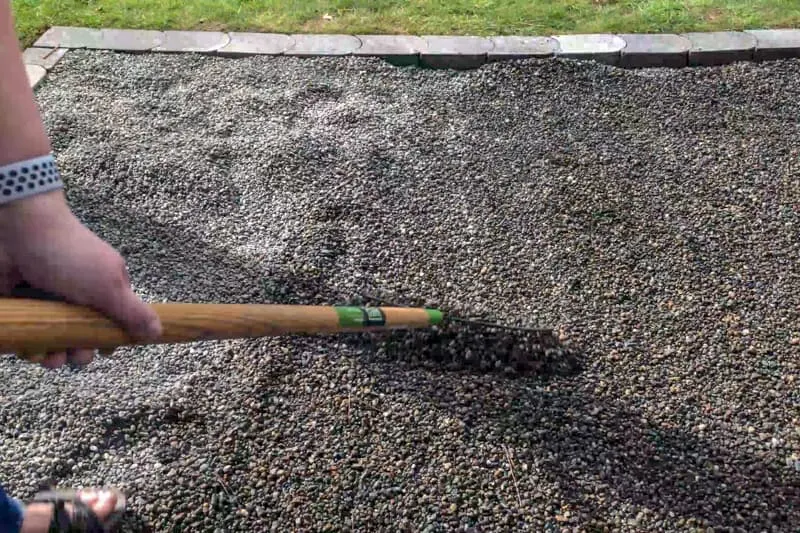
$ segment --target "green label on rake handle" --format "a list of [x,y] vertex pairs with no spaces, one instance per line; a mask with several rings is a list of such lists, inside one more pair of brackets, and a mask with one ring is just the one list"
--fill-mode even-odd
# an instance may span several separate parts
[[352,307],[336,307],[336,311],[339,317],[339,323],[341,327],[346,328],[379,327],[385,326],[386,322],[385,316],[382,310],[378,308]]

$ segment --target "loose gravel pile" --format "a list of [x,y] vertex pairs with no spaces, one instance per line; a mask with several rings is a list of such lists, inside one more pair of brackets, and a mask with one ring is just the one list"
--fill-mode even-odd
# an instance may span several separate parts
[[261,58],[235,60],[184,55],[127,55],[73,51],[37,91],[75,210],[86,223],[126,255],[137,290],[151,301],[341,303],[379,293],[522,326],[556,328],[563,341],[581,352],[567,363],[521,374],[427,362],[423,345],[357,337],[280,338],[127,349],[82,371],[47,372],[9,357],[0,360],[0,479],[14,494],[27,497],[44,477],[65,485],[109,482],[128,490],[134,510],[130,530],[194,531],[797,531],[800,523],[800,61],[672,71],[624,71],[591,63],[526,61],[461,72],[397,69],[376,60]]

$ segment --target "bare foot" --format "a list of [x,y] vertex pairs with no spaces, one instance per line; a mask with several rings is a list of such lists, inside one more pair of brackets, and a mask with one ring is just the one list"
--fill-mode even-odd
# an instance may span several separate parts
[[[94,489],[83,489],[75,493],[72,498],[64,497],[64,509],[68,517],[73,520],[81,513],[76,513],[76,506],[70,500],[74,501],[77,499],[84,504],[93,512],[100,524],[106,525],[107,521],[118,509],[118,504],[122,503],[120,494],[110,490]],[[21,533],[48,533],[54,517],[54,503],[47,503],[33,502],[26,507]],[[69,529],[70,523],[65,523],[61,529],[55,531],[102,531],[90,528],[91,524],[83,524],[83,528]],[[78,519],[78,523],[83,522]]]

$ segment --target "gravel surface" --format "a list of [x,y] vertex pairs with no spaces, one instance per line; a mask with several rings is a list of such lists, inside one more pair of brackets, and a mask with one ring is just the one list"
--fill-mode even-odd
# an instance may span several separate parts
[[800,527],[800,238],[800,61],[675,71],[624,71],[589,63],[530,61],[459,72],[399,69],[371,60],[266,58],[234,60],[178,55],[126,55],[74,51],[37,91],[75,209],[91,228],[122,250],[138,291],[150,300],[339,303],[378,293],[522,325],[553,327],[575,351],[568,363],[512,376],[491,368],[454,368],[428,360],[419,345],[390,349],[377,338],[278,338],[123,350],[83,371],[46,372],[8,357],[0,360],[1,479],[14,494],[28,496],[42,477],[65,484],[114,483],[129,491],[134,509],[130,530],[267,531],[711,531],[797,531]]

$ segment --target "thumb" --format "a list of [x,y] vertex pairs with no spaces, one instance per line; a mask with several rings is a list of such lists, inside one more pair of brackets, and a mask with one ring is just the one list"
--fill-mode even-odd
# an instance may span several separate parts
[[124,261],[120,258],[118,267],[110,271],[104,283],[99,283],[91,294],[89,304],[112,319],[117,321],[136,341],[154,341],[162,335],[162,327],[160,319],[155,310],[136,295],[133,291]]

